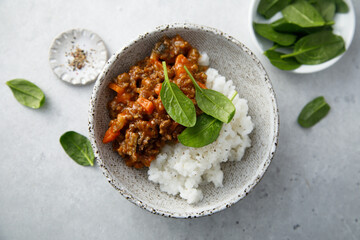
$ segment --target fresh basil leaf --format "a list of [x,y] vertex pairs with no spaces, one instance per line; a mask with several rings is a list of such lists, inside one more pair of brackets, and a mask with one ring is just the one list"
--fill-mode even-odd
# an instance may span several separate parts
[[322,16],[325,21],[332,21],[334,18],[336,10],[335,0],[316,0],[316,3],[315,1],[314,6],[319,12]]
[[45,100],[45,96],[41,89],[31,82],[24,79],[14,79],[12,80],[6,82],[6,83],[10,88],[18,102],[28,107],[37,109],[38,108],[39,108],[44,104]]
[[287,22],[295,24],[301,27],[317,27],[322,26],[326,23],[325,22],[321,15],[309,2],[302,0],[297,0],[297,1],[283,9],[282,11],[283,15]]
[[345,13],[349,12],[349,8],[347,4],[342,0],[335,0],[336,8],[336,12],[341,13]]
[[173,120],[182,125],[186,127],[193,127],[196,123],[196,112],[195,107],[193,103],[180,89],[176,84],[169,81],[166,64],[167,63],[163,62],[164,74],[165,79],[162,85],[160,93],[161,100],[164,107],[166,111]]
[[69,131],[65,133],[60,137],[60,142],[67,155],[80,165],[85,166],[94,165],[94,154],[89,140],[84,136],[80,134],[73,131]]
[[330,106],[326,103],[325,98],[321,96],[316,98],[307,104],[302,110],[298,118],[298,122],[302,127],[307,128],[314,126],[317,123],[327,115],[330,110]]
[[257,12],[263,16],[267,19],[268,19],[275,15],[276,13],[280,11],[289,4],[290,4],[292,0],[261,0],[258,6],[257,11]]
[[218,137],[223,124],[224,123],[204,113],[197,118],[196,123],[194,127],[186,128],[178,137],[179,142],[186,146],[191,147],[199,148],[207,145],[215,141]]
[[264,55],[267,56],[272,64],[273,65],[282,70],[292,70],[296,69],[302,65],[294,58],[295,57],[282,59],[281,56],[286,54],[279,52],[270,49],[266,51],[265,50]]
[[295,57],[298,62],[304,64],[313,65],[322,63],[327,61],[345,52],[345,43],[342,37],[334,34],[330,31],[321,31],[323,32],[314,33],[306,36],[300,39],[295,45],[294,52],[290,54],[282,55],[281,58]]
[[209,89],[202,89],[197,83],[185,65],[184,68],[192,81],[195,87],[196,91],[196,101],[198,106],[202,111],[211,116],[225,123],[227,123],[231,121],[236,111],[235,107],[231,101],[226,96],[219,92]]
[[[222,127],[223,123],[217,119],[204,113],[198,117],[195,127],[187,128],[178,136],[178,140],[184,145],[189,147],[193,147],[197,148],[205,146],[215,141],[218,137]],[[235,92],[230,101],[234,99],[238,92]]]
[[270,24],[264,24],[254,23],[253,25],[256,32],[263,37],[276,43],[282,46],[289,46],[293,44],[296,40],[297,36],[292,34],[285,33],[281,33],[277,32],[272,28]]

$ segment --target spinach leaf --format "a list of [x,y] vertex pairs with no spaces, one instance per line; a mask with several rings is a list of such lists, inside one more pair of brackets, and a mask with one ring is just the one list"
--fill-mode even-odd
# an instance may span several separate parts
[[70,158],[71,158],[77,163],[80,165],[85,166],[94,165],[94,156],[92,148],[90,143],[88,139],[84,136],[80,134],[73,131],[69,131],[65,133],[60,137],[60,142],[63,148]]
[[167,70],[166,62],[163,60],[164,78],[165,78],[160,92],[160,97],[166,111],[173,120],[182,125],[186,127],[193,127],[196,123],[196,112],[195,107],[193,103],[180,89],[176,84],[169,81]]
[[314,4],[314,6],[319,12],[321,14],[325,21],[332,21],[335,15],[336,9],[335,0],[317,0]]
[[202,111],[211,116],[225,123],[227,123],[231,121],[235,113],[235,107],[231,101],[226,96],[219,92],[209,89],[202,89],[195,80],[185,65],[184,68],[192,81],[195,87],[196,91],[196,101],[198,106]]
[[287,22],[285,19],[286,18],[282,18],[275,21],[272,24],[271,22],[271,27],[276,31],[284,33],[303,33],[305,32],[303,28],[295,24]]
[[325,22],[321,15],[309,2],[302,0],[297,0],[296,2],[288,6],[282,10],[283,15],[287,22],[295,24],[301,27],[317,27],[322,26],[326,23]]
[[279,52],[270,49],[266,51],[265,50],[264,55],[267,56],[272,64],[273,65],[282,70],[292,70],[296,69],[302,65],[294,58],[295,57],[282,59],[281,56],[286,54]]
[[316,98],[307,104],[302,110],[298,118],[298,122],[302,127],[307,128],[314,126],[317,123],[323,118],[327,115],[330,110],[330,106],[325,101],[324,97],[321,96]]
[[292,0],[261,0],[258,6],[257,11],[258,13],[262,15],[267,19],[271,18],[273,16],[278,12],[280,11],[289,4],[290,4]]
[[280,44],[278,45],[287,46],[292,45],[296,40],[297,36],[292,34],[284,33],[280,33],[275,31],[270,24],[265,24],[253,23],[254,28],[257,33],[263,37],[274,42]]
[[204,113],[197,118],[196,123],[194,127],[186,128],[178,137],[179,142],[186,146],[191,147],[199,148],[207,145],[215,141],[218,137],[223,124],[224,123]]
[[336,8],[336,12],[341,13],[345,13],[349,12],[349,8],[347,4],[342,0],[335,0]]
[[328,30],[326,31],[331,31],[333,30],[332,25],[336,24],[335,23],[334,21],[328,21],[330,22],[326,22],[324,26],[319,27],[315,27],[303,28],[303,29],[306,34],[310,34],[318,32]]
[[[187,128],[178,136],[179,143],[180,141],[184,145],[189,147],[193,147],[197,148],[205,146],[215,141],[218,137],[222,127],[223,123],[217,119],[204,113],[198,117],[195,127]],[[231,97],[231,102],[237,94],[237,92]]]
[[341,36],[335,35],[330,31],[323,31],[308,35],[300,39],[295,45],[294,52],[290,54],[282,55],[281,58],[295,57],[299,63],[311,65],[318,64],[325,62],[345,52],[345,44],[343,39]]
[[44,104],[45,100],[45,96],[41,89],[31,82],[24,79],[14,79],[12,80],[6,82],[6,83],[10,88],[13,93],[14,97],[18,100],[17,101],[26,106],[31,108],[35,108],[35,109],[39,108]]
[[278,32],[285,33],[290,33],[295,34],[299,36],[303,36],[309,34],[325,30],[332,30],[331,24],[332,26],[335,22],[333,21],[326,22],[324,26],[318,27],[306,27],[308,28],[301,27],[295,24],[287,22],[284,17],[270,24],[274,30]]

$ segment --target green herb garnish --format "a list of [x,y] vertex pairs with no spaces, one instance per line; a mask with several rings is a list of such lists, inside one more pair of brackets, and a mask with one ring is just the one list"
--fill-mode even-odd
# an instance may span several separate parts
[[165,61],[163,61],[164,77],[165,78],[160,92],[160,97],[166,111],[173,120],[182,125],[186,127],[193,127],[196,123],[196,112],[195,107],[193,103],[180,89],[175,83],[170,82],[168,76],[167,71],[167,67]]
[[276,13],[280,11],[289,4],[290,4],[292,0],[261,0],[259,4],[257,9],[258,13],[262,15],[267,19],[268,19],[275,15]]
[[41,89],[31,82],[24,79],[15,79],[11,80],[6,82],[6,83],[10,88],[18,102],[28,107],[36,109],[41,107],[44,104],[45,100],[45,96]]
[[94,156],[92,148],[90,143],[88,139],[84,136],[80,134],[73,131],[71,131],[64,133],[60,138],[60,142],[63,148],[68,155],[70,157],[77,163],[80,165],[85,166],[94,165]]
[[[223,123],[217,119],[204,113],[198,117],[197,121],[195,126],[190,128],[186,128],[178,137],[179,142],[186,146],[191,147],[199,148],[207,145],[215,141],[218,137],[222,127]],[[231,99],[231,101],[234,99],[238,92],[235,92]]]
[[307,128],[314,126],[317,123],[327,115],[330,110],[330,106],[326,103],[325,98],[321,96],[316,98],[307,104],[302,110],[298,118],[298,122],[302,127]]
[[322,63],[327,61],[345,52],[345,43],[342,37],[334,34],[330,31],[323,31],[308,35],[300,39],[295,45],[294,52],[290,54],[282,55],[281,58],[295,57],[297,61],[303,64],[313,65]]
[[184,68],[192,81],[195,87],[196,91],[196,101],[198,106],[202,111],[211,116],[225,123],[229,123],[233,117],[235,113],[235,108],[232,102],[226,96],[219,92],[209,89],[202,89],[197,83],[185,65]]

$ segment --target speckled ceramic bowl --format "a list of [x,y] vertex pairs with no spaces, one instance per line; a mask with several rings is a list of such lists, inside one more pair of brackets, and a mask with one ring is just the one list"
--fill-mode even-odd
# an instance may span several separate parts
[[[277,144],[279,123],[278,112],[275,95],[269,77],[258,59],[248,48],[238,41],[222,32],[212,28],[190,24],[173,24],[159,27],[151,32],[141,36],[112,56],[99,76],[95,84],[90,104],[89,121],[89,134],[97,160],[105,176],[111,185],[123,195],[128,200],[142,208],[159,215],[180,218],[192,218],[209,215],[229,207],[247,195],[260,180],[268,167],[273,157]],[[224,173],[223,188],[216,188],[211,184],[201,186],[205,198],[197,205],[191,205],[179,197],[175,197],[161,192],[158,185],[149,181],[147,177],[147,169],[139,170],[127,167],[119,155],[112,150],[111,144],[102,144],[102,138],[109,124],[108,111],[106,107],[108,101],[113,97],[113,93],[107,88],[108,83],[119,74],[128,71],[131,66],[150,54],[155,43],[165,35],[171,37],[177,34],[181,36],[200,51],[206,51],[210,58],[210,66],[219,70],[220,74],[234,81],[240,96],[248,100],[249,113],[256,127],[250,135],[252,142],[252,147],[247,150],[242,160],[238,162],[228,162],[221,165]]]

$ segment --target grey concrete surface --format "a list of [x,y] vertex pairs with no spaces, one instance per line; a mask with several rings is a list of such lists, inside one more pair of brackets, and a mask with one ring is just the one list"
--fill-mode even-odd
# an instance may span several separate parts
[[[117,1],[113,0],[95,1],[36,1],[2,0],[0,4],[0,71],[1,75],[0,94],[1,109],[0,122],[0,240],[26,239],[247,239],[360,239],[360,68],[360,33],[357,31],[352,45],[343,58],[331,68],[315,74],[299,75],[283,72],[271,66],[264,56],[257,50],[249,35],[248,20],[250,1],[245,0],[207,1],[167,1],[163,0],[145,1]],[[127,201],[108,184],[98,167],[86,168],[77,165],[64,153],[59,143],[60,134],[71,129],[87,135],[87,110],[93,84],[85,86],[73,86],[60,81],[53,75],[48,62],[48,51],[53,38],[63,31],[73,28],[87,28],[99,34],[106,43],[110,53],[115,51],[138,35],[152,29],[158,25],[175,22],[191,22],[218,28],[246,44],[262,61],[270,76],[277,94],[281,120],[279,148],[274,160],[264,178],[249,196],[231,208],[209,217],[190,220],[168,219],[148,213]],[[42,109],[33,110],[20,105],[13,97],[4,81],[19,77],[29,79],[42,88],[46,95],[46,104]],[[312,129],[304,130],[297,125],[296,118],[303,105],[318,95],[324,95],[332,108],[328,116]],[[357,15],[359,15],[360,1],[354,0]],[[360,26],[360,17],[356,26]]]

